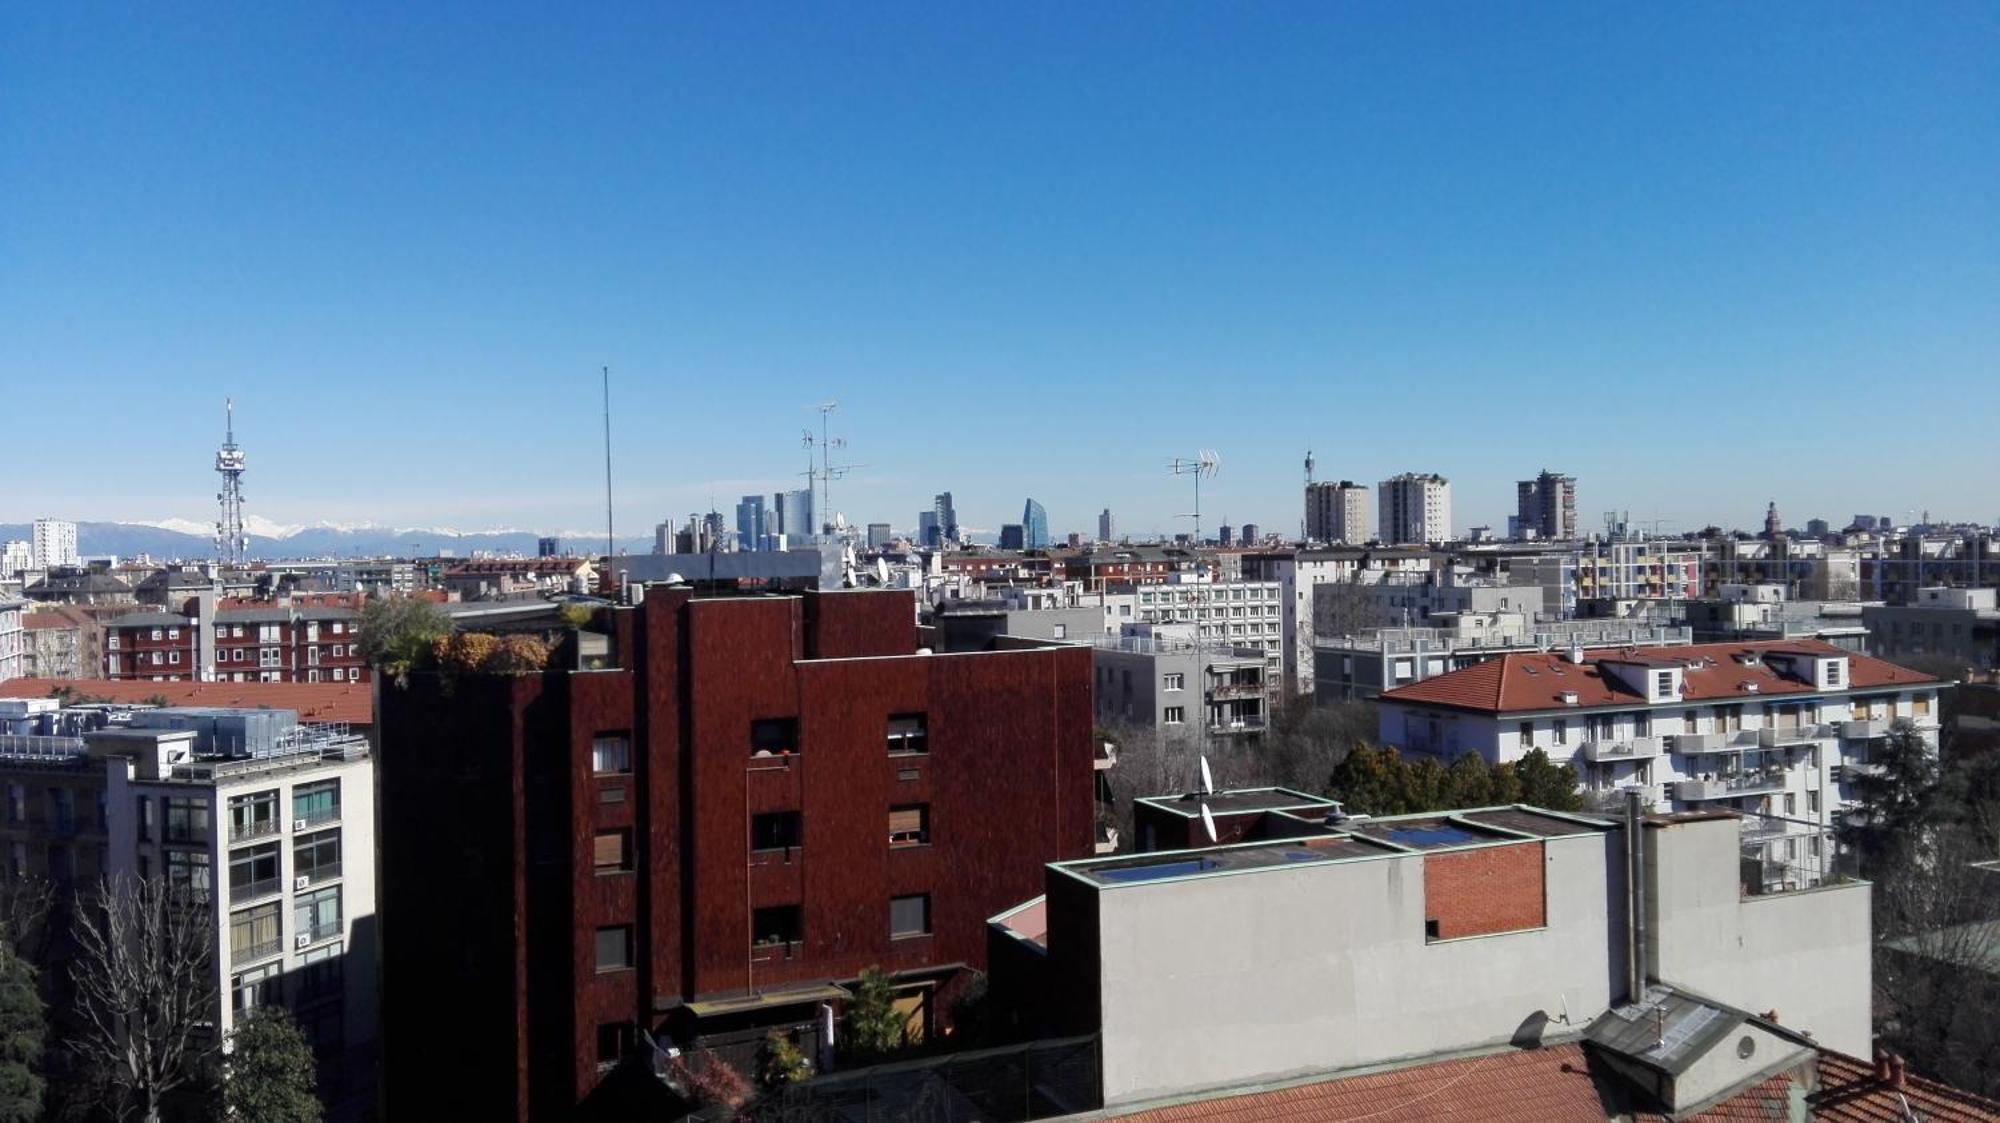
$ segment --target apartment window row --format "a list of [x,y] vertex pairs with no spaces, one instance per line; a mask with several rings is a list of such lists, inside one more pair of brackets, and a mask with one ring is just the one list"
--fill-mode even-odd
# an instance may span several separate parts
[[[802,815],[798,810],[757,813],[750,820],[750,851],[755,852],[781,852],[800,848],[803,841]],[[903,848],[927,845],[931,840],[931,820],[929,804],[902,804],[888,808],[886,823],[887,840],[890,848]]]
[[[763,907],[753,910],[750,941],[753,948],[789,957],[792,949],[804,942],[803,906],[793,904]],[[923,937],[934,933],[930,893],[893,896],[889,900],[889,938],[893,940]],[[600,940],[605,930],[600,929]],[[600,971],[604,969],[600,958]]]

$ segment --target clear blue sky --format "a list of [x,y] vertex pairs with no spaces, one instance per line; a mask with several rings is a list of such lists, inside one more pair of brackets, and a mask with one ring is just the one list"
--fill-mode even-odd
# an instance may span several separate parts
[[1515,480],[1545,466],[1578,474],[1585,523],[1614,505],[1677,524],[1753,524],[1773,497],[1790,521],[1927,507],[1945,517],[2000,515],[2000,7],[1978,5],[1037,4],[536,6],[8,6],[0,15],[0,394],[9,414],[0,518],[211,518],[222,397],[237,397],[251,512],[276,520],[581,529],[602,524],[597,366],[612,365],[622,528],[796,482],[812,403],[834,397],[857,471],[834,495],[851,518],[910,526],[933,490],[953,489],[966,525],[994,528],[1040,497],[1055,532],[1089,528],[1106,504],[1129,530],[1173,529],[1190,492],[1164,462],[1208,445],[1224,454],[1204,517],[1296,530],[1304,448],[1332,478],[1437,470],[1453,478],[1458,526],[1505,522]]

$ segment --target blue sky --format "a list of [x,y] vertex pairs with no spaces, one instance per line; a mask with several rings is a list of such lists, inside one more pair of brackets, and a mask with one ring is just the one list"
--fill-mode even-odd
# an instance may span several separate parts
[[1223,453],[1203,516],[1296,531],[1303,450],[1333,479],[1433,470],[1453,478],[1458,526],[1505,522],[1515,481],[1545,466],[1577,474],[1585,523],[1613,506],[1678,527],[1755,523],[1772,497],[1790,520],[1910,511],[1992,521],[2000,508],[2000,9],[1986,5],[589,5],[587,21],[549,7],[11,5],[0,16],[0,391],[12,414],[0,518],[210,518],[223,396],[237,398],[251,512],[275,520],[582,529],[602,523],[598,366],[613,367],[620,526],[635,527],[796,482],[813,403],[834,398],[855,471],[834,493],[849,518],[908,526],[933,491],[951,488],[970,527],[1016,520],[1028,494],[1046,503],[1053,532],[1090,528],[1106,504],[1131,532],[1184,528],[1191,492],[1164,464],[1207,445]]

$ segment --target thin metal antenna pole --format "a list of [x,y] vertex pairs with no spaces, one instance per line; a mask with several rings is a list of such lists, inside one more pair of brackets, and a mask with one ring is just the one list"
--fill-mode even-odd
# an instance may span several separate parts
[[613,513],[612,468],[608,365],[602,367],[603,391],[603,414],[606,478],[607,572],[612,564],[615,556],[615,539]]

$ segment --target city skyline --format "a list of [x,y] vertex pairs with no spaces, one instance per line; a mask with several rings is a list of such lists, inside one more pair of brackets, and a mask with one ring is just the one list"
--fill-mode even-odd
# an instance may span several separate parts
[[[1059,19],[1056,9],[778,25],[728,12],[644,13],[547,25],[516,9],[479,21],[254,12],[118,22],[64,9],[10,10],[0,48],[12,90],[0,184],[10,201],[9,268],[0,272],[0,363],[11,391],[65,385],[145,408],[94,410],[82,456],[72,426],[24,426],[0,520],[213,520],[211,456],[232,396],[247,460],[245,514],[255,520],[586,531],[602,524],[598,367],[611,365],[618,526],[636,528],[804,485],[798,438],[828,398],[858,471],[833,485],[833,506],[854,521],[904,522],[938,489],[958,492],[967,527],[995,534],[1027,494],[1053,498],[1050,532],[1088,531],[1104,505],[1134,537],[1187,529],[1190,495],[1164,465],[1205,446],[1223,451],[1224,471],[1204,485],[1203,518],[1298,533],[1302,454],[1316,448],[1323,480],[1434,472],[1453,480],[1455,527],[1506,525],[1516,481],[1547,465],[1576,476],[1582,527],[1614,508],[1685,531],[1712,522],[1754,529],[1771,497],[1794,523],[1864,511],[1990,522],[2000,456],[1982,430],[1998,414],[2000,227],[1986,202],[2000,165],[1999,86],[1979,9],[1772,8],[1707,12],[1153,12],[1141,37],[1113,13]],[[967,413],[930,404],[963,388],[1020,385],[1023,374],[1061,397],[1010,416],[1004,467]],[[1925,450],[1921,465],[1883,467],[1908,444]]]

